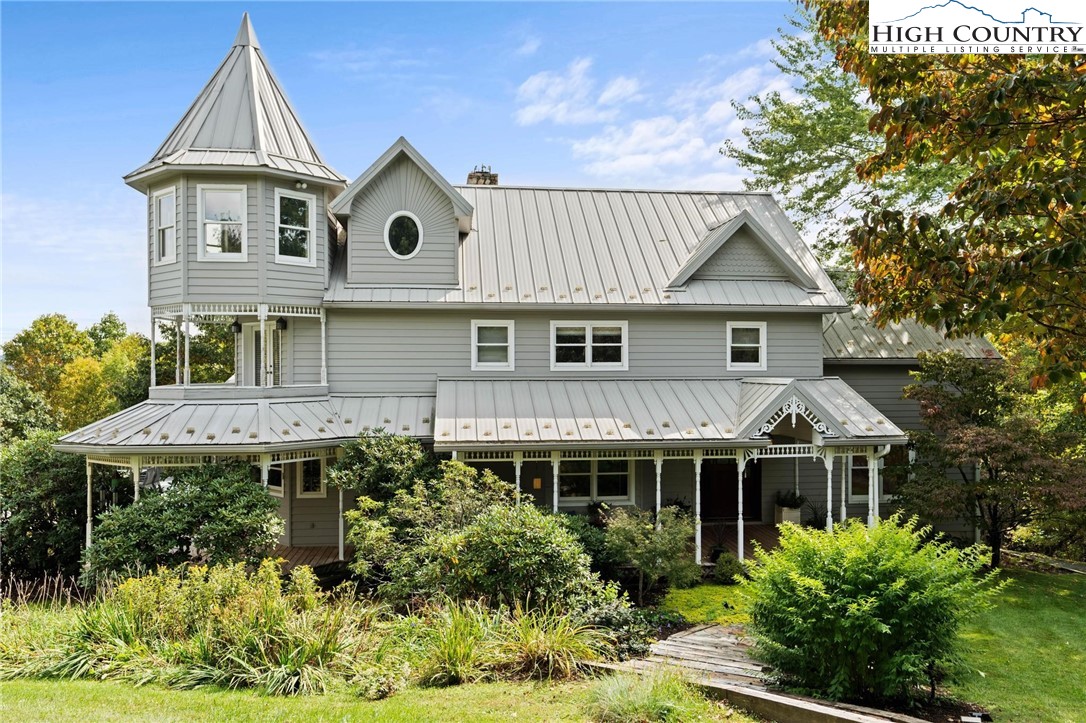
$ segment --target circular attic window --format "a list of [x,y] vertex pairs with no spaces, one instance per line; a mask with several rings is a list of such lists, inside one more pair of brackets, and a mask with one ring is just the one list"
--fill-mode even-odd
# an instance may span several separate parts
[[386,223],[384,237],[386,246],[391,254],[400,259],[409,259],[416,255],[421,247],[423,236],[421,224],[415,215],[405,210],[392,215]]

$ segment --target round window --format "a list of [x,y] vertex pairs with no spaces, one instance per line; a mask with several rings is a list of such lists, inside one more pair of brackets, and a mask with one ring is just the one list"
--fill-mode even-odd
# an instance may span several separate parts
[[413,257],[420,250],[422,239],[422,229],[417,217],[408,212],[401,212],[392,216],[386,224],[385,235],[385,241],[389,250],[394,256],[404,259]]

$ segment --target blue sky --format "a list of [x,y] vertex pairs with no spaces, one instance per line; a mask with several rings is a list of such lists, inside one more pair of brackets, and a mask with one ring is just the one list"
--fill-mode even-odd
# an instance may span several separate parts
[[3,283],[1,336],[5,341],[40,314],[60,311],[84,326],[113,309],[136,330],[148,331],[143,196],[124,185],[120,178],[149,159],[228,52],[244,11],[249,11],[265,55],[326,161],[350,179],[357,176],[400,135],[406,136],[448,180],[459,184],[475,164],[491,164],[503,184],[735,190],[743,177],[716,149],[741,131],[729,101],[787,86],[773,65],[770,41],[793,8],[789,2],[735,3],[247,3],[1,3],[0,10]]

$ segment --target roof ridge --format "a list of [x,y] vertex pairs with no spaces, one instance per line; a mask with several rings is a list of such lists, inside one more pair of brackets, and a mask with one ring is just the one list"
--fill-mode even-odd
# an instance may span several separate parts
[[677,194],[721,195],[734,196],[761,196],[772,197],[772,193],[765,191],[735,191],[680,189],[624,188],[601,188],[578,186],[540,186],[507,184],[495,185],[465,184],[452,184],[455,189],[479,189],[489,191],[522,190],[595,192],[610,193],[644,193]]

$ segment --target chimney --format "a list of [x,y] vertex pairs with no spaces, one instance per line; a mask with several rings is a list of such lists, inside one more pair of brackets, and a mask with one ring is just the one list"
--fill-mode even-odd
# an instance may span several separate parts
[[473,171],[467,175],[467,185],[479,185],[498,186],[498,174],[491,171],[491,166],[485,165],[480,165],[475,167]]

